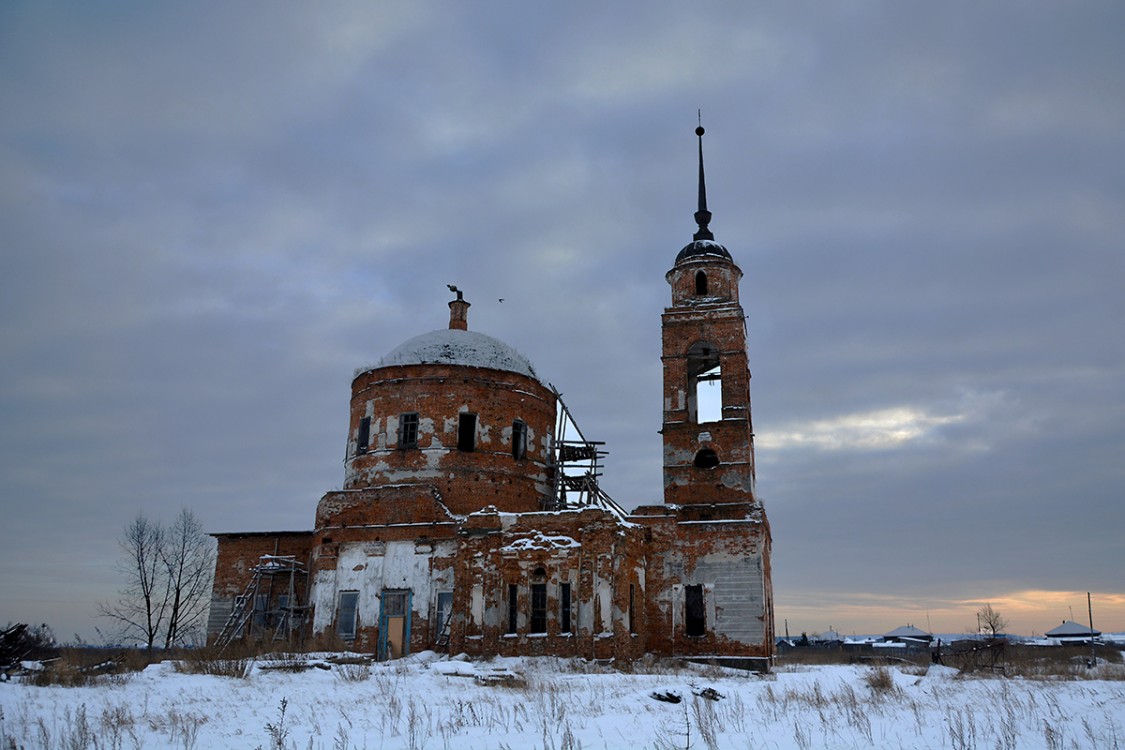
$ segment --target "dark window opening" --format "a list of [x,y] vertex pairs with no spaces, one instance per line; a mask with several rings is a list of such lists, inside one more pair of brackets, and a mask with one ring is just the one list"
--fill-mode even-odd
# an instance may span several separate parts
[[447,645],[449,636],[453,595],[452,592],[438,592],[436,602],[435,631],[435,640],[438,645]]
[[527,425],[521,420],[514,420],[512,427],[512,434],[511,438],[512,448],[512,455],[514,459],[521,460],[526,457],[527,447]]
[[369,446],[370,436],[370,429],[371,417],[363,417],[360,422],[357,437],[357,453],[361,453],[365,452]]
[[685,630],[687,636],[703,636],[705,632],[705,611],[702,585],[685,585]]
[[510,584],[508,588],[508,620],[506,633],[513,634],[517,632],[518,618],[518,586],[515,584]]
[[477,415],[469,413],[461,413],[459,417],[458,436],[458,451],[471,452],[475,450],[475,446],[477,426]]
[[568,633],[572,632],[571,616],[571,583],[561,583],[559,593],[560,601],[560,632],[564,633]]
[[418,437],[419,415],[415,412],[401,414],[399,419],[398,438],[398,445],[400,449],[410,449],[418,447]]
[[698,468],[708,469],[712,469],[718,466],[720,462],[716,452],[708,448],[704,448],[697,452],[694,459],[694,466]]
[[696,295],[705,295],[708,291],[708,283],[706,274],[702,271],[698,271],[695,276],[695,291]]
[[531,602],[530,621],[529,633],[547,633],[547,595],[545,583],[533,583],[530,587]]
[[700,342],[693,345],[687,352],[687,404],[689,421],[701,424],[722,420],[722,377],[719,353],[715,348],[705,343]]
[[635,611],[635,584],[630,583],[629,588],[628,617],[628,628],[630,634],[636,634]]
[[337,634],[341,639],[350,640],[355,639],[357,620],[358,591],[346,591],[339,594],[338,611]]

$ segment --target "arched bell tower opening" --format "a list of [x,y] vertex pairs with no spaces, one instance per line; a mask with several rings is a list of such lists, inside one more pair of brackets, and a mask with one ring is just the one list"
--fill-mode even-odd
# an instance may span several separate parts
[[687,353],[687,378],[686,389],[688,421],[700,424],[722,420],[722,369],[718,349],[712,344],[705,342],[697,342],[690,347]]

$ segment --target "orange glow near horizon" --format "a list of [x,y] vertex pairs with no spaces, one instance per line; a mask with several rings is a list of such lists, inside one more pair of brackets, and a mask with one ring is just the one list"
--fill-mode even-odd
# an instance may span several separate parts
[[[1027,636],[1041,635],[1068,619],[1083,624],[1088,622],[1086,591],[1022,590],[963,599],[938,598],[921,602],[916,597],[901,597],[865,592],[815,592],[790,597],[778,596],[775,607],[777,635],[785,635],[787,619],[790,636],[798,636],[803,632],[812,635],[832,628],[843,635],[885,633],[903,624],[912,624],[933,633],[963,633],[976,632],[976,612],[988,603],[1008,622],[1007,632]],[[1104,632],[1125,632],[1125,593],[1091,592],[1095,629]]]

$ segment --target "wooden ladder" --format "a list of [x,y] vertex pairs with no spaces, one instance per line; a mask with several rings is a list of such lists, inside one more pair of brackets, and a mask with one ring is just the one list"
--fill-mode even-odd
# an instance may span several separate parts
[[261,575],[260,570],[255,569],[253,577],[244,590],[242,594],[236,597],[231,613],[215,641],[220,653],[237,637],[241,634],[243,628],[254,612],[254,597],[260,581]]

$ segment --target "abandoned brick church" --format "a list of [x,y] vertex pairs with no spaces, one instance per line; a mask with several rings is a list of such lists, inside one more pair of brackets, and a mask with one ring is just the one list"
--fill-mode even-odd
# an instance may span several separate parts
[[[768,670],[774,644],[770,526],[755,493],[755,462],[744,313],[739,301],[740,268],[708,228],[702,145],[703,128],[699,128],[699,228],[666,274],[672,300],[662,316],[664,502],[624,511],[598,488],[600,446],[577,432],[559,395],[515,348],[468,328],[469,303],[454,286],[448,328],[420,335],[393,348],[376,366],[358,369],[353,380],[343,488],[320,498],[312,531],[220,533],[208,630],[211,641],[337,638],[385,660],[428,649],[481,657],[523,655],[631,659],[650,654],[720,661]],[[703,414],[696,388],[710,382],[721,388],[721,413]]]

